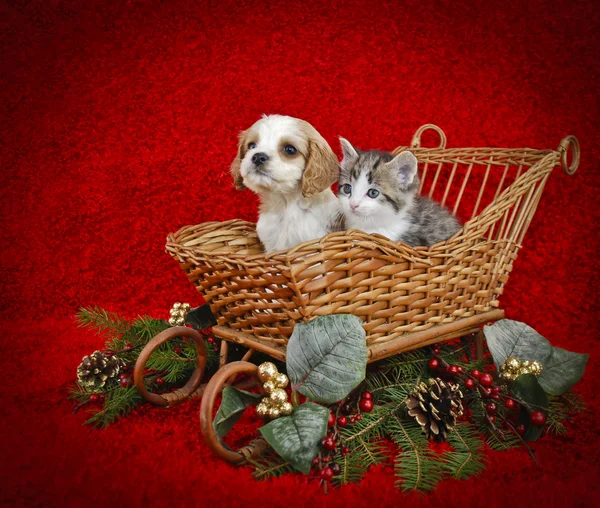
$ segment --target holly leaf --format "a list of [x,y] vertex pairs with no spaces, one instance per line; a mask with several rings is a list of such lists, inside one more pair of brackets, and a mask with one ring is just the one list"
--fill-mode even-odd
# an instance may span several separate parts
[[247,407],[257,403],[262,399],[262,395],[239,390],[233,387],[229,386],[222,391],[222,401],[213,423],[214,428],[220,438],[226,435],[241,416]]
[[290,416],[281,417],[259,428],[260,432],[269,444],[279,455],[296,469],[306,474],[310,472],[313,458],[317,455],[320,441],[326,436],[329,411],[326,407],[310,402],[306,402],[296,408]]
[[519,400],[523,402],[523,406],[519,418],[518,423],[525,425],[526,429],[523,439],[527,441],[536,441],[543,432],[543,426],[535,426],[530,423],[529,416],[531,412],[540,411],[547,415],[549,404],[548,396],[540,385],[535,375],[531,374],[526,374],[518,377],[510,386],[510,392]]
[[560,395],[566,392],[582,378],[589,355],[572,352],[564,349],[554,347],[552,355],[546,363],[543,363],[543,369],[538,378],[539,383],[546,393],[553,395]]
[[552,355],[552,346],[548,340],[526,324],[521,322],[506,319],[502,319],[491,325],[486,325],[483,329],[486,339],[488,347],[492,355],[494,362],[498,368],[503,364],[508,357],[513,356],[521,360],[538,360],[544,367],[548,360]]
[[296,324],[287,346],[287,371],[292,383],[292,389],[298,391],[310,399],[329,404],[343,399],[365,378],[367,358],[366,335],[359,317],[348,314],[336,314],[318,317],[308,322]]

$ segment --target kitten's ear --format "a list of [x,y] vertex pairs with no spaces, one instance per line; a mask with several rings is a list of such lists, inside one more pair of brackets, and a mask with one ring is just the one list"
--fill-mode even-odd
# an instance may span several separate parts
[[242,190],[247,189],[243,182],[243,179],[241,175],[241,162],[246,154],[246,150],[247,142],[246,144],[247,131],[242,131],[239,135],[238,150],[237,154],[233,161],[230,167],[230,171],[233,177],[234,181],[234,185],[237,190]]
[[386,165],[390,170],[397,178],[397,180],[401,188],[407,188],[416,180],[418,167],[416,157],[409,151],[403,151],[396,156],[390,161]]
[[342,148],[343,156],[343,160],[354,160],[358,158],[358,152],[348,140],[340,136],[340,143]]
[[302,196],[309,197],[319,193],[327,189],[338,180],[340,167],[337,157],[327,142],[311,127],[310,129],[306,128],[308,140],[308,152],[306,158],[306,164],[301,183]]

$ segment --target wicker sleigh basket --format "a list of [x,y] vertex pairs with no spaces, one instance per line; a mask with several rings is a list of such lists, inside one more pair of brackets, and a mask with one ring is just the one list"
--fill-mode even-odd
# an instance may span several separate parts
[[[281,252],[264,254],[253,223],[236,220],[188,226],[168,236],[166,249],[177,261],[209,305],[218,322],[216,333],[226,339],[236,341],[284,360],[286,344],[296,322],[334,313],[351,313],[363,319],[371,361],[477,329],[481,323],[503,317],[498,299],[502,293],[549,176],[555,166],[560,165],[569,174],[574,173],[579,163],[579,143],[574,136],[564,137],[557,150],[482,148],[447,149],[444,131],[433,125],[424,125],[415,133],[410,147],[400,146],[394,152],[410,149],[418,159],[421,175],[421,193],[437,199],[464,220],[464,227],[451,238],[430,247],[412,247],[355,230],[334,233]],[[421,134],[430,128],[441,136],[438,148],[421,148]],[[572,148],[572,164],[567,165],[567,152]]]

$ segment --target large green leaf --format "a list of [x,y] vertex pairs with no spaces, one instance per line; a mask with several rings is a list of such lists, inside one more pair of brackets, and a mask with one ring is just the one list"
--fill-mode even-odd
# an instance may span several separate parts
[[533,374],[526,374],[518,377],[510,386],[510,392],[518,399],[524,402],[525,407],[522,408],[518,423],[524,424],[527,430],[523,437],[527,441],[535,441],[542,434],[543,426],[535,426],[529,423],[529,415],[531,412],[540,411],[547,415],[549,404],[548,396]]
[[294,389],[311,399],[325,403],[333,403],[346,397],[365,377],[367,360],[366,336],[360,318],[347,314],[335,314],[317,318],[305,323],[297,323],[287,346],[287,371]]
[[296,469],[306,474],[310,472],[312,461],[317,454],[320,440],[326,436],[329,411],[326,407],[314,403],[308,402],[296,408],[290,416],[281,417],[259,428],[259,430],[265,439],[276,452]]
[[586,365],[589,355],[571,352],[560,348],[554,347],[552,355],[546,363],[543,363],[543,369],[541,373],[538,377],[538,381],[547,394],[560,395],[567,391],[580,380],[584,373]]
[[221,404],[213,422],[214,429],[220,437],[225,436],[231,429],[235,423],[241,416],[246,408],[251,405],[257,403],[262,399],[262,395],[239,390],[233,387],[229,386],[223,390]]
[[506,319],[502,319],[493,324],[488,326],[484,326],[484,332],[488,347],[491,353],[495,363],[498,368],[503,364],[508,357],[513,356],[521,360],[536,360],[541,362],[544,366],[552,354],[552,347],[549,341],[526,324],[516,321]]

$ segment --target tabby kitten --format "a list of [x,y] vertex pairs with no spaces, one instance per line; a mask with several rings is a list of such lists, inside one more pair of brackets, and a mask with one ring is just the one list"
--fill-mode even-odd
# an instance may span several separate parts
[[358,151],[345,138],[340,138],[343,154],[338,192],[347,229],[358,229],[368,233],[377,233],[385,236],[394,241],[400,241],[413,246],[429,246],[449,238],[461,228],[459,221],[450,211],[428,197],[418,196],[419,180],[417,172],[417,160],[411,152],[404,151],[394,157],[388,153],[377,151]]

